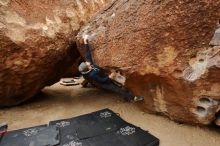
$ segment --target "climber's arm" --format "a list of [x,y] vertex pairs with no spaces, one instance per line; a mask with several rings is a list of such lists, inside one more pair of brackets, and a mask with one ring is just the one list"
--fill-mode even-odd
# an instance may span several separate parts
[[84,42],[86,50],[86,54],[85,58],[86,56],[86,61],[90,62],[92,66],[94,64],[93,59],[91,53],[90,47],[88,43],[88,39],[86,38],[84,38]]

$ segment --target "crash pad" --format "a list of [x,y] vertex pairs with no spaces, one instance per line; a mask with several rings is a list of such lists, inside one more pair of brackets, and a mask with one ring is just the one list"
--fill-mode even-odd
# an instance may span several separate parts
[[39,126],[16,130],[5,133],[2,139],[1,138],[0,146],[54,146],[59,144],[59,131],[57,127],[56,126],[52,126],[48,127],[47,125],[41,125]]
[[61,137],[60,142],[60,146],[67,146],[71,145],[78,146],[159,146],[159,139],[150,134],[150,133],[123,120],[120,116],[109,109],[104,109],[99,111],[84,115],[68,119],[59,120],[57,121],[52,121],[49,125],[53,126],[57,126],[60,130],[60,135]]

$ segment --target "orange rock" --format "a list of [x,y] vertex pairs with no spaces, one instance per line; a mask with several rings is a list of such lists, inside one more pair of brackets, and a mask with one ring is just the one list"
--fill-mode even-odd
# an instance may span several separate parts
[[[220,17],[220,0],[215,0],[209,1],[203,0],[199,1],[171,0],[164,1],[144,0],[117,0],[109,7],[97,14],[81,31],[78,35],[79,40],[84,35],[88,34],[92,47],[92,52],[96,64],[107,70],[114,69],[119,69],[126,79],[125,86],[132,91],[136,95],[146,97],[142,107],[151,112],[163,114],[177,121],[195,124],[209,124],[214,120],[220,104],[220,70],[219,66],[220,54],[220,50],[218,46],[210,48],[209,44],[217,27]],[[77,48],[81,48],[80,41]]]
[[58,81],[62,75],[74,62],[79,56],[78,52],[75,48],[75,36],[80,28],[92,15],[103,7],[112,0],[73,0],[75,1],[64,0],[0,0],[0,59],[0,106],[9,106],[18,104],[28,99],[34,95],[40,90],[47,85],[50,85]]

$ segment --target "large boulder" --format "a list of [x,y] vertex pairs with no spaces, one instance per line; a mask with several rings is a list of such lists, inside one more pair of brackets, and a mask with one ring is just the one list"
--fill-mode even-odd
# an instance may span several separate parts
[[1,47],[0,56],[0,106],[8,106],[18,104],[28,99],[34,95],[40,90],[47,85],[50,85],[58,81],[64,72],[78,59],[79,55],[78,51],[76,49],[75,40],[75,36],[82,25],[95,13],[112,0],[0,0],[0,49]]
[[[216,29],[220,18],[220,0],[177,0],[161,0],[157,1],[153,0],[117,0],[107,8],[98,14],[84,27],[78,35],[78,48],[81,48],[81,38],[88,33],[92,48],[92,52],[96,64],[108,71],[111,69],[119,70],[126,79],[124,86],[131,90],[135,95],[144,96],[145,100],[142,105],[148,111],[165,115],[172,119],[177,121],[195,124],[209,124],[216,119],[215,115],[219,112],[220,98],[220,48],[217,46],[208,46]],[[79,49],[82,55],[83,51]]]

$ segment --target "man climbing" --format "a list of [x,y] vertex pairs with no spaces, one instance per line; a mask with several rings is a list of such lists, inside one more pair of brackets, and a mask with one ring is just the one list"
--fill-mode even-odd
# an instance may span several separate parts
[[88,43],[88,37],[87,34],[84,38],[84,42],[86,50],[86,61],[81,63],[78,68],[81,73],[82,73],[83,77],[89,81],[90,81],[99,87],[109,91],[112,91],[119,94],[124,97],[127,101],[140,101],[144,100],[144,98],[140,96],[135,96],[133,95],[128,91],[124,89],[123,89],[114,83],[112,80],[114,78],[115,74],[115,72],[111,73],[108,77],[104,72],[103,73],[100,69],[96,64],[94,64],[90,50],[90,47]]

